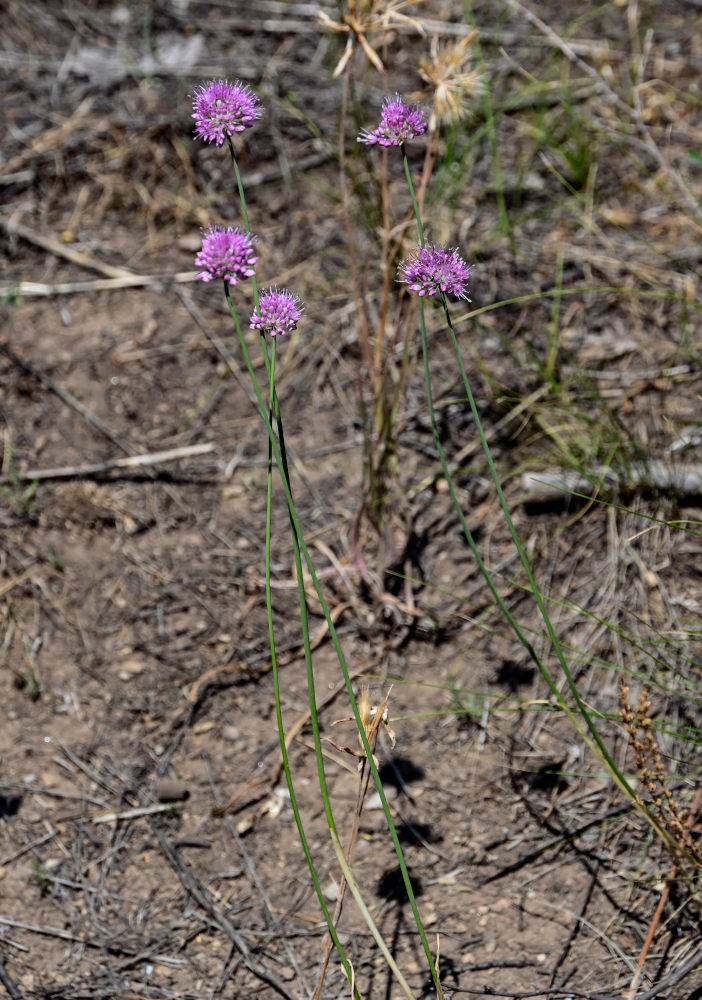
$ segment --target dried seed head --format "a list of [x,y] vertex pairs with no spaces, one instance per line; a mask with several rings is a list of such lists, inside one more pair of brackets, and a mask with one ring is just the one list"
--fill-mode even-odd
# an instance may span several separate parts
[[358,708],[361,721],[367,736],[370,734],[372,711],[370,696],[368,688],[364,685],[361,690],[358,700]]
[[385,730],[394,748],[395,745],[395,734],[389,724],[388,717],[388,701],[392,686],[378,704],[372,704],[368,688],[364,686],[361,690],[358,701],[359,712],[367,738],[372,748],[374,748],[381,725]]
[[341,7],[339,21],[335,21],[321,9],[317,12],[319,20],[324,27],[348,35],[347,43],[344,51],[331,77],[336,78],[345,70],[358,43],[368,59],[379,72],[384,73],[385,68],[376,50],[372,47],[367,35],[378,30],[386,32],[395,25],[412,25],[420,34],[424,34],[422,20],[399,12],[403,9],[417,4],[418,0],[353,0],[347,0],[345,9]]
[[[363,685],[357,698],[357,705],[361,722],[372,751],[375,749],[379,728],[384,728],[393,748],[396,744],[396,738],[388,720],[388,698],[392,687],[390,687],[380,703],[376,705],[372,703],[368,687]],[[360,751],[339,744],[326,738],[336,749],[359,759],[359,769],[365,759],[365,750],[360,732],[358,735],[358,740],[361,747]],[[354,717],[335,720],[334,725],[344,722],[354,721]],[[377,766],[378,762],[374,754],[373,758]]]
[[472,53],[468,48],[478,32],[474,30],[455,44],[440,46],[436,35],[432,38],[430,56],[420,60],[420,74],[423,80],[430,85],[430,90],[421,96],[430,96],[434,102],[429,121],[429,129],[432,133],[439,125],[452,123],[467,117],[469,113],[466,103],[468,97],[479,92],[481,85],[479,68],[467,68],[472,59]]

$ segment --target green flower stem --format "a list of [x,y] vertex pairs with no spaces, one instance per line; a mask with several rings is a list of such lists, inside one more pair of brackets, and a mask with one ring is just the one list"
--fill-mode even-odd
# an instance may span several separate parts
[[[312,730],[319,785],[327,824],[334,837],[339,837],[333,813],[327,785],[318,715],[316,705],[316,694],[309,627],[307,603],[304,586],[304,579],[298,530],[289,512],[291,533],[293,546],[297,580],[299,611],[305,657],[306,673]],[[280,473],[287,487],[287,492],[292,498],[292,490],[284,438],[283,427],[277,395],[273,390],[274,410],[278,434],[281,462]],[[273,357],[275,353],[275,342],[274,340]],[[269,451],[272,444],[269,438]],[[264,347],[264,353],[267,358],[267,352]]]
[[[535,663],[572,723],[591,750],[603,763],[620,789],[636,806],[664,843],[671,844],[672,838],[638,796],[608,750],[580,693],[549,615],[543,596],[535,578],[529,558],[520,540],[507,503],[460,353],[448,306],[446,296],[442,292],[442,300],[447,324],[466,393],[497,495],[514,544],[526,573],[530,587],[547,630],[550,641],[574,700],[580,720],[557,687],[545,663],[536,655]],[[583,730],[580,719],[585,723],[588,733]],[[533,647],[529,644],[526,648],[534,655]]]
[[[354,983],[353,970],[337,934],[332,917],[327,906],[306,835],[294,787],[285,737],[280,690],[280,684],[274,630],[271,584],[272,471],[273,467],[273,453],[270,439],[268,445],[267,494],[265,550],[265,590],[274,692],[276,719],[282,762],[297,830],[313,883],[331,938],[336,948],[349,983]],[[269,419],[271,419],[275,404],[275,341],[274,341],[269,369],[270,375]],[[354,986],[354,998],[361,1000],[361,995]]]
[[[480,440],[505,518],[516,549],[526,572],[532,592],[547,630],[548,635],[575,702],[577,712],[566,700],[547,667],[510,612],[498,591],[476,545],[460,505],[440,439],[433,406],[423,299],[420,296],[420,323],[426,390],[431,423],[442,467],[462,528],[484,578],[503,615],[531,657],[554,695],[576,730],[592,751],[605,765],[622,792],[635,803],[652,827],[666,844],[670,842],[670,836],[646,806],[642,803],[607,749],[580,694],[547,610],[542,594],[534,576],[528,556],[520,540],[511,516],[460,353],[448,306],[446,296],[442,291],[441,299],[455,354]],[[423,229],[405,150],[402,146],[403,162],[422,245],[424,245]],[[558,302],[562,293],[560,283],[555,297]],[[587,729],[587,734],[583,728],[582,721]]]
[[432,430],[440,461],[449,492],[467,541],[476,560],[479,569],[499,609],[512,628],[519,640],[532,657],[542,673],[545,671],[549,685],[555,696],[561,698],[557,687],[550,677],[537,652],[506,605],[482,557],[466,519],[458,497],[440,436],[435,412],[429,367],[427,337],[425,320],[424,301],[420,297],[420,330],[427,402]]
[[[441,293],[443,308],[453,347],[479,438],[506,522],[514,544],[527,575],[531,590],[547,630],[553,648],[575,700],[578,711],[585,722],[602,756],[628,797],[635,798],[635,793],[609,754],[599,734],[581,697],[552,623],[541,592],[534,575],[529,558],[516,530],[502,487],[462,359],[451,319],[448,303],[445,294]],[[567,708],[566,703],[543,661],[537,657],[537,666],[561,704]]]
[[412,180],[407,156],[404,144],[400,147],[403,160],[403,165],[405,174],[407,181],[419,234],[420,244],[424,248],[425,242],[424,231],[419,208]]
[[[359,711],[347,665],[330,611],[317,576],[299,524],[291,491],[279,409],[273,382],[271,390],[275,408],[280,446],[276,440],[270,415],[265,408],[248,350],[229,293],[229,283],[225,282],[225,297],[235,325],[262,417],[267,429],[269,440],[281,477],[287,500],[298,571],[298,586],[304,589],[301,569],[300,552],[304,558],[324,613],[343,676],[344,682],[359,734],[379,796],[398,860],[408,898],[433,977],[439,999],[443,996],[437,970],[419,912],[402,849]],[[308,684],[312,681],[310,692],[310,706],[320,781],[326,817],[332,836],[338,840],[324,779],[318,723],[314,693],[311,655],[308,660],[308,636],[305,644]],[[245,228],[250,234],[250,228],[243,184],[231,137],[226,136],[234,169]],[[252,276],[252,284],[256,311],[260,314],[260,303],[256,277]],[[304,637],[307,626],[306,603],[300,603]],[[367,920],[371,919],[367,909],[363,915]]]
[[372,933],[375,940],[389,967],[393,972],[409,1000],[414,1000],[414,995],[397,965],[384,940],[375,926],[343,851],[341,844],[335,831],[332,835],[332,841],[339,863],[351,892]]
[[[314,587],[322,607],[342,673],[346,690],[369,765],[381,802],[395,850],[410,904],[420,929],[420,936],[436,982],[438,996],[442,997],[440,984],[426,936],[419,915],[406,864],[387,800],[360,715],[347,665],[334,623],[299,523],[281,451],[266,407],[263,400],[246,342],[230,297],[228,285],[225,281],[225,295],[230,313],[234,322],[245,362],[247,366],[258,405],[281,478],[288,505],[289,514],[299,545],[301,555],[304,559]],[[338,839],[335,828],[329,827],[333,842]],[[367,922],[372,919],[367,910],[363,914]],[[316,704],[313,711],[316,716]]]
[[[299,540],[295,523],[290,517],[290,523],[296,570],[300,619],[305,657],[310,714],[320,790],[327,824],[332,831],[338,835],[326,781],[324,763],[316,701],[315,681],[313,669],[307,605]],[[270,386],[270,399],[268,415],[268,424],[272,426],[274,415],[277,427],[281,461],[279,465],[281,477],[287,487],[286,491],[292,499],[292,489],[285,445],[282,421],[275,385],[275,361],[276,341],[273,337],[273,345],[270,357],[262,334],[263,353]],[[273,443],[269,437],[269,467],[272,461]]]
[[[361,719],[347,667],[323,593],[317,579],[309,554],[305,551],[306,564],[312,577],[330,629],[357,725],[385,814],[412,910],[435,982],[439,1000],[444,996],[418,908],[402,851],[365,729]],[[363,901],[342,850],[337,830],[334,824],[324,778],[324,770],[314,692],[314,680],[308,631],[306,625],[307,619],[300,549],[306,545],[289,507],[296,565],[307,669],[308,686],[310,691],[310,707],[322,794],[333,844],[338,856],[344,859],[342,869],[355,899],[375,939],[380,943],[382,939]],[[276,414],[281,456],[288,494],[292,498],[282,424],[276,396]],[[380,946],[387,961],[409,998],[413,998],[405,981],[383,942]]]
[[[238,191],[245,231],[249,234],[251,233],[246,203],[245,192],[233,144],[230,135],[227,134],[226,137],[236,178]],[[260,314],[260,308],[259,291],[255,273],[251,278],[252,287],[256,312]]]
[[[483,560],[461,507],[439,434],[434,407],[428,356],[428,349],[425,318],[424,299],[420,295],[419,305],[420,331],[428,409],[434,437],[445,478],[464,533],[479,568],[498,606],[520,641],[535,661],[542,673],[546,670],[533,646],[507,607],[492,578]],[[424,246],[424,232],[404,145],[401,149],[405,173],[415,214],[421,245]],[[546,671],[549,685],[556,696],[562,698],[555,684]]]
[[546,665],[513,616],[499,593],[481,556],[461,508],[440,438],[434,410],[428,359],[427,339],[423,303],[420,299],[420,326],[428,407],[435,441],[451,497],[465,535],[478,566],[501,612],[532,659],[570,722],[597,758],[601,760],[617,784],[630,801],[634,802],[652,827],[665,843],[671,843],[671,837],[646,806],[642,803],[607,749],[580,694],[551,621],[527,555],[517,533],[509,511],[460,354],[445,298],[442,294],[446,318],[467,395],[501,506],[516,548],[528,577],[531,591],[536,601],[550,639],[576,704],[577,711],[566,701]]
[[[274,412],[278,426],[282,455],[276,451],[276,460],[291,503],[290,481],[275,383],[275,339],[270,360],[264,343],[264,355],[269,381],[269,403],[267,416],[263,408],[262,398],[240,326],[229,293],[229,285],[224,282],[225,295],[246,359],[260,408],[269,430],[268,453],[268,476],[266,522],[266,597],[276,710],[276,718],[283,765],[298,832],[316,893],[332,940],[338,953],[355,998],[360,999],[360,994],[355,985],[353,970],[342,946],[324,897],[304,829],[294,789],[285,739],[273,623],[272,602],[270,587],[270,558],[272,495],[272,461],[276,442],[271,433]],[[325,777],[312,665],[307,610],[296,526],[291,519],[291,528],[297,571],[301,622],[307,672],[307,681],[319,782],[327,823],[335,835],[336,831]],[[251,232],[243,184],[231,137],[226,135],[235,174],[244,224],[247,233]],[[260,301],[257,280],[253,274],[252,285],[256,312],[260,314]]]

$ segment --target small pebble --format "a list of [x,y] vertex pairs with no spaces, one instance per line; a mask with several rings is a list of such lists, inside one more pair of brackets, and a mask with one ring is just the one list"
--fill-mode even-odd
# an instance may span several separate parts
[[[379,793],[376,791],[368,796],[365,807],[369,810],[377,810],[383,808]],[[387,801],[390,802],[394,801],[398,795],[397,789],[394,786],[390,785],[384,789],[384,790]]]
[[158,782],[155,789],[156,798],[160,802],[169,802],[184,801],[188,799],[190,795],[189,789],[185,783],[175,780],[164,779]]

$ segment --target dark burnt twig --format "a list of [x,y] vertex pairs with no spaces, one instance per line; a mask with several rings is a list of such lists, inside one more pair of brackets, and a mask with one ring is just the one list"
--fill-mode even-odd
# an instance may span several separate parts
[[177,850],[155,820],[151,819],[150,824],[166,858],[188,893],[227,936],[241,954],[249,970],[258,978],[267,983],[288,1000],[296,1000],[284,982],[261,963],[256,960],[252,951],[241,934],[226,917],[210,893],[193,870],[187,866]]

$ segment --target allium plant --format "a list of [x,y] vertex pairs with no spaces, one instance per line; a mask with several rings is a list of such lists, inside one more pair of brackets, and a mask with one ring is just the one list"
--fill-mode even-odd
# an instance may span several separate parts
[[[349,268],[359,319],[359,337],[366,378],[359,384],[364,436],[363,487],[361,501],[352,526],[351,541],[354,558],[366,584],[378,593],[386,589],[382,573],[401,557],[408,540],[405,518],[396,509],[400,503],[393,481],[398,471],[397,427],[405,376],[410,367],[414,305],[407,296],[397,296],[393,280],[395,264],[411,215],[398,225],[392,217],[387,157],[381,157],[378,164],[370,168],[369,184],[377,184],[381,209],[376,232],[382,233],[380,269],[383,276],[382,291],[370,309],[364,287],[365,266],[358,263],[353,239],[348,240]],[[399,148],[408,171],[406,146],[424,135],[428,128],[423,108],[396,93],[383,99],[379,123],[373,129],[362,129],[356,138],[358,143],[368,147]],[[361,525],[365,518],[372,527],[377,549],[373,557],[374,565],[369,566],[361,545]],[[425,148],[424,185],[428,180],[435,151],[434,139]],[[344,198],[347,230],[350,230],[351,200],[345,185]],[[340,155],[343,163],[343,144],[340,140]],[[342,179],[348,173],[342,166]]]
[[250,328],[257,329],[274,337],[295,330],[303,312],[304,305],[296,294],[284,289],[280,290],[277,286],[259,294],[259,312],[253,314],[250,321]]
[[[192,97],[197,136],[207,142],[227,143],[236,177],[244,229],[212,225],[203,235],[203,245],[195,260],[202,281],[220,278],[268,438],[268,476],[265,554],[266,598],[279,745],[297,828],[318,901],[355,998],[360,998],[352,967],[346,956],[327,905],[301,817],[286,746],[271,594],[271,567],[273,463],[277,466],[287,502],[292,537],[311,718],[320,794],[333,848],[341,870],[340,885],[349,887],[382,954],[408,997],[413,996],[391,953],[375,925],[351,869],[336,826],[327,789],[316,697],[303,568],[303,559],[323,609],[365,755],[360,780],[370,772],[377,789],[434,976],[438,978],[419,917],[401,847],[373,754],[372,735],[366,730],[334,623],[308,550],[293,498],[286,454],[282,415],[275,387],[276,344],[279,336],[295,330],[305,307],[295,292],[275,287],[259,294],[254,265],[258,262],[249,225],[244,189],[231,135],[253,123],[263,113],[258,97],[245,86],[219,81],[200,86]],[[244,278],[250,278],[254,304],[249,326],[259,332],[269,384],[268,402],[264,401],[230,290]],[[316,995],[321,991],[328,955],[326,951]],[[344,895],[341,888],[336,917],[340,915],[340,902]]]
[[[276,347],[280,336],[297,329],[304,307],[298,296],[288,289],[270,288],[259,295],[255,270],[258,259],[248,221],[244,190],[231,135],[251,125],[263,112],[257,96],[245,86],[220,81],[199,87],[193,98],[196,133],[203,141],[228,144],[236,177],[244,229],[213,225],[203,232],[203,246],[195,259],[202,281],[220,279],[252,383],[268,441],[267,510],[265,548],[266,599],[279,744],[296,825],[320,907],[355,998],[360,998],[353,971],[336,930],[345,885],[349,888],[387,964],[410,999],[413,995],[371,916],[350,865],[354,827],[345,853],[334,817],[327,786],[317,704],[302,560],[322,605],[364,751],[359,811],[370,772],[378,791],[408,897],[439,1000],[443,997],[438,968],[422,923],[404,857],[373,754],[372,733],[356,699],[342,647],[309,552],[294,501],[286,453],[283,421],[275,386]],[[498,607],[539,668],[557,702],[583,738],[610,770],[622,790],[635,802],[634,793],[610,756],[578,691],[524,549],[515,530],[461,356],[446,295],[465,300],[472,268],[456,248],[427,244],[404,143],[423,134],[426,127],[420,108],[411,108],[397,95],[385,99],[380,124],[371,132],[363,132],[358,140],[372,146],[399,146],[412,203],[420,244],[400,263],[396,278],[416,295],[428,407],[436,448],[456,512],[477,564]],[[552,673],[506,605],[485,564],[462,509],[440,437],[434,408],[425,320],[425,302],[441,302],[468,401],[495,486],[498,498],[572,698],[568,699]],[[339,896],[334,917],[329,912],[298,804],[286,744],[271,592],[272,499],[274,462],[287,502],[293,547],[313,738],[320,795],[332,845],[341,871]],[[230,292],[245,279],[250,279],[254,302],[249,325],[258,332],[269,384],[268,401],[264,400]],[[315,998],[321,994],[329,951],[326,945]],[[655,817],[647,814],[648,821],[661,833]]]
[[420,246],[401,263],[399,269],[399,280],[406,283],[411,290],[418,292],[419,296],[433,296],[439,293],[447,293],[459,298],[467,298],[466,289],[467,282],[473,269],[472,265],[467,265],[456,249],[450,249],[432,244],[428,246]]
[[[423,226],[405,153],[401,151],[421,245],[399,266],[399,279],[418,294],[420,329],[428,409],[437,451],[455,509],[471,551],[497,606],[542,675],[554,699],[589,749],[604,766],[620,789],[642,814],[664,843],[671,844],[671,836],[658,819],[640,799],[610,753],[580,692],[549,614],[545,598],[534,575],[529,556],[516,530],[462,358],[452,320],[447,293],[465,299],[466,284],[472,269],[455,250],[425,244]],[[564,677],[570,699],[564,692],[561,684],[506,605],[480,552],[462,509],[442,443],[434,409],[424,309],[426,298],[440,299],[455,356],[478,435],[505,520],[526,575],[553,652]]]
[[413,107],[408,104],[397,93],[392,97],[386,97],[383,103],[380,122],[376,128],[371,131],[362,130],[358,137],[357,141],[368,145],[395,146],[400,146],[425,132],[427,127],[423,112],[418,104]]
[[[361,131],[356,140],[367,147],[399,147],[420,242],[400,263],[396,280],[416,295],[428,407],[436,449],[456,512],[473,555],[495,602],[540,671],[557,703],[621,788],[665,842],[667,834],[638,798],[610,755],[579,692],[526,553],[516,532],[460,353],[447,296],[465,300],[473,265],[468,265],[457,249],[425,242],[420,206],[438,144],[436,125],[449,113],[454,117],[463,109],[459,102],[474,77],[461,69],[471,35],[424,72],[424,78],[443,93],[443,104],[435,103],[419,198],[415,192],[405,146],[428,131],[422,107],[409,104],[397,93],[384,98],[379,124]],[[245,197],[232,137],[252,126],[264,114],[259,98],[247,85],[221,79],[204,83],[192,95],[196,139],[229,147],[238,186],[244,229],[210,226],[196,259],[202,281],[220,278],[252,382],[268,441],[268,485],[266,539],[266,596],[277,721],[281,754],[298,831],[320,906],[355,997],[359,996],[353,973],[328,910],[297,803],[284,733],[271,596],[271,510],[273,461],[278,468],[288,507],[293,544],[313,736],[320,792],[332,844],[342,872],[340,900],[347,883],[379,948],[407,996],[413,996],[367,910],[340,840],[327,791],[315,692],[302,564],[303,558],[325,615],[365,755],[364,765],[376,784],[438,998],[442,997],[438,965],[433,959],[416,904],[404,858],[377,769],[366,727],[354,694],[344,654],[305,540],[294,502],[286,455],[282,417],[275,387],[276,346],[281,335],[296,329],[304,307],[296,293],[275,287],[259,295],[255,273],[256,257],[246,209]],[[434,408],[425,319],[425,303],[440,303],[477,431],[507,525],[524,568],[566,686],[550,669],[505,603],[484,562],[461,507],[439,433]],[[385,280],[378,337],[373,348],[366,330],[360,334],[377,401],[385,388],[382,372],[382,336],[392,285],[390,262],[396,260],[410,219],[394,229],[389,224],[387,175],[381,174],[385,230],[382,261]],[[258,330],[269,382],[268,402],[264,402],[231,296],[231,287],[250,278],[254,304],[249,327]],[[355,39],[359,42],[375,66],[383,68],[378,57],[373,58],[360,21],[337,70],[345,72],[343,102],[346,107]],[[384,422],[383,443],[393,447],[392,435],[402,378],[396,381],[389,408],[375,410],[378,427]],[[336,30],[352,32],[346,20],[337,23],[322,15]],[[405,333],[403,360],[409,359],[409,333]],[[398,329],[408,313],[397,310]],[[345,154],[342,140],[339,153],[343,172]],[[353,253],[350,245],[350,271],[354,274]],[[321,994],[323,971],[314,997]]]
[[263,114],[259,98],[248,86],[237,81],[231,83],[225,79],[217,80],[213,80],[197,88],[191,97],[193,102],[193,117],[196,123],[195,136],[206,142],[215,142],[217,146],[221,146],[225,139],[250,127]]
[[255,236],[240,229],[218,225],[211,225],[207,231],[203,230],[203,246],[195,258],[195,265],[204,269],[196,276],[205,282],[219,278],[235,286],[239,280],[253,277],[258,259],[254,252],[253,245]]

